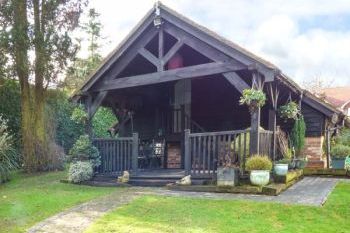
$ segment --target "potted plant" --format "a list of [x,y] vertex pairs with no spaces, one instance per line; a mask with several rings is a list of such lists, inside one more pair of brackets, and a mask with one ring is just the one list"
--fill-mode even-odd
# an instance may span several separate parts
[[227,150],[225,150],[225,152],[219,154],[218,168],[217,171],[217,186],[236,186],[238,183],[239,169],[232,162],[232,160],[230,154],[230,150],[227,154]]
[[278,176],[285,176],[287,173],[291,163],[291,159],[284,158],[284,159],[277,161],[274,166],[274,173]]
[[268,156],[265,156],[255,155],[247,159],[246,165],[246,169],[251,172],[250,173],[250,181],[253,185],[262,186],[266,185],[269,183],[270,177],[270,172],[272,168],[272,163]]
[[253,113],[256,109],[260,108],[264,105],[266,101],[266,97],[265,93],[261,90],[253,89],[254,88],[250,89],[247,89],[243,90],[243,93],[239,101],[240,105],[244,105],[244,104],[248,106],[250,112]]
[[332,168],[337,169],[344,169],[345,167],[345,161],[348,155],[349,157],[350,153],[350,146],[348,146],[340,144],[337,144],[331,148],[331,160]]
[[293,119],[295,120],[297,119],[300,112],[299,106],[296,102],[292,101],[291,101],[286,104],[281,106],[280,106],[278,111],[281,118],[285,119],[285,120],[289,119]]

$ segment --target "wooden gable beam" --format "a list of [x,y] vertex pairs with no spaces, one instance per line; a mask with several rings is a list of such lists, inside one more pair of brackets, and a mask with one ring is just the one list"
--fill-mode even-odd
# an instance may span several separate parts
[[[139,52],[139,50],[145,46],[152,38],[157,35],[158,31],[154,29],[150,29],[152,30],[147,31],[144,35],[140,40],[136,41],[134,45],[129,48],[123,55],[118,62],[115,62],[113,66],[107,71],[102,81],[103,82],[107,80],[111,80],[115,78],[119,73],[123,71],[123,70],[136,56]],[[100,84],[96,82],[96,87],[100,86]]]
[[95,90],[100,91],[119,89],[153,84],[179,80],[184,79],[191,78],[200,77],[223,73],[237,70],[241,68],[240,66],[236,66],[229,63],[217,62],[211,63],[192,66],[159,72],[147,74],[121,78],[116,79],[104,82],[102,86]]
[[228,81],[242,94],[244,89],[250,89],[250,86],[235,72],[226,72],[228,73],[223,73],[223,75],[226,79]]
[[120,56],[125,54],[130,46],[134,43],[140,43],[136,41],[138,40],[138,38],[144,33],[149,25],[152,24],[153,20],[153,9],[146,14],[146,15],[132,31],[120,44],[116,50],[112,52],[112,53],[108,59],[96,72],[92,77],[83,87],[81,91],[84,92],[91,88],[100,77],[111,69],[115,63],[120,57]]
[[102,91],[97,94],[97,95],[93,100],[89,101],[87,108],[88,112],[88,116],[90,120],[91,120],[94,115],[99,107],[106,96],[107,95],[107,91]]
[[158,71],[163,71],[164,69],[164,63],[162,57],[163,59],[164,53],[164,34],[163,29],[164,28],[160,27],[158,37],[158,42],[159,40],[158,47],[158,55],[160,62],[159,60],[159,64]]
[[160,62],[158,58],[156,57],[150,52],[146,49],[144,48],[140,48],[142,49],[139,49],[138,53],[141,55],[150,62],[157,67],[157,68],[159,72],[159,62]]
[[[220,51],[217,50],[190,34],[186,32],[179,28],[173,26],[168,23],[164,23],[163,28],[164,26],[164,31],[165,31],[176,38],[192,48],[201,54],[205,56],[214,61],[228,62],[229,61],[238,64],[242,64],[231,58]],[[247,68],[247,66],[243,66],[241,67]]]
[[173,46],[167,53],[163,58],[162,60],[163,64],[166,64],[175,54],[182,46],[184,44],[182,40],[180,38],[180,40],[176,42]]
[[[180,28],[187,33],[192,35],[202,41],[205,41],[219,51],[227,54],[231,57],[245,65],[249,65],[253,64],[257,62],[254,58],[248,56],[226,44],[209,34],[200,30],[184,20],[178,17],[167,11],[167,9],[163,9],[161,12],[161,17],[165,20],[176,26],[178,28]],[[273,66],[272,68],[262,65],[260,70],[265,75],[269,77],[265,80],[269,82],[271,78],[274,78],[274,75],[271,75],[275,72]]]

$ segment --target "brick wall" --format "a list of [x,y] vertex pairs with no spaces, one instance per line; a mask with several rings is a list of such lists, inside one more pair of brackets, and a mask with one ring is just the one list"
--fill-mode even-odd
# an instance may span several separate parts
[[167,149],[167,168],[181,168],[181,148],[180,144],[174,143],[169,143]]
[[324,137],[322,136],[318,137],[306,137],[305,140],[305,146],[303,152],[308,158],[310,160],[322,160],[322,152],[323,154],[322,148]]

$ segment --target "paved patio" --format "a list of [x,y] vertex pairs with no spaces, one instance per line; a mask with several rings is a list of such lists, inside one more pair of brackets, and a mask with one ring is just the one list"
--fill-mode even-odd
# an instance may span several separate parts
[[[241,194],[217,193],[196,192],[174,191],[160,189],[154,194],[169,196],[184,197],[195,197],[215,199],[222,199],[229,200],[242,199],[258,201],[262,201],[275,202],[289,204],[297,204],[315,206],[320,206],[324,204],[328,196],[334,188],[336,184],[340,181],[350,181],[346,179],[332,178],[310,177],[306,177],[300,181],[278,196],[267,196],[261,195]],[[149,194],[152,192],[146,191],[142,191],[138,194]],[[155,189],[151,191],[154,193]]]
[[157,195],[183,197],[218,199],[230,200],[241,199],[260,201],[275,202],[289,204],[297,204],[315,206],[320,206],[324,204],[328,196],[335,186],[340,181],[345,181],[349,182],[350,180],[332,178],[306,177],[290,188],[278,196],[249,195],[245,194],[206,193],[202,192],[195,192],[173,191],[160,188],[145,188],[139,187],[125,188],[125,191],[120,192],[79,205],[69,210],[62,212],[47,219],[37,224],[27,231],[31,233],[58,233],[62,232],[67,233],[76,233],[83,232],[91,224],[103,215],[112,210],[128,203],[138,196],[143,195]]

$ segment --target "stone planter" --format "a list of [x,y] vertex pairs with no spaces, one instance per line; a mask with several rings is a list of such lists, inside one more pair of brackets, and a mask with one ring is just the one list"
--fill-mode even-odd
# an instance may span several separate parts
[[288,164],[275,164],[274,167],[274,173],[278,176],[285,176],[287,174],[288,170]]
[[307,163],[308,162],[304,159],[294,159],[295,164],[295,168],[298,169],[304,169]]
[[344,169],[345,165],[345,158],[337,158],[333,157],[331,160],[331,165],[333,169]]
[[234,186],[238,185],[239,170],[237,168],[227,167],[219,167],[217,171],[217,186]]
[[263,186],[268,184],[270,179],[270,171],[266,170],[252,170],[250,173],[250,181],[253,185],[262,186]]

